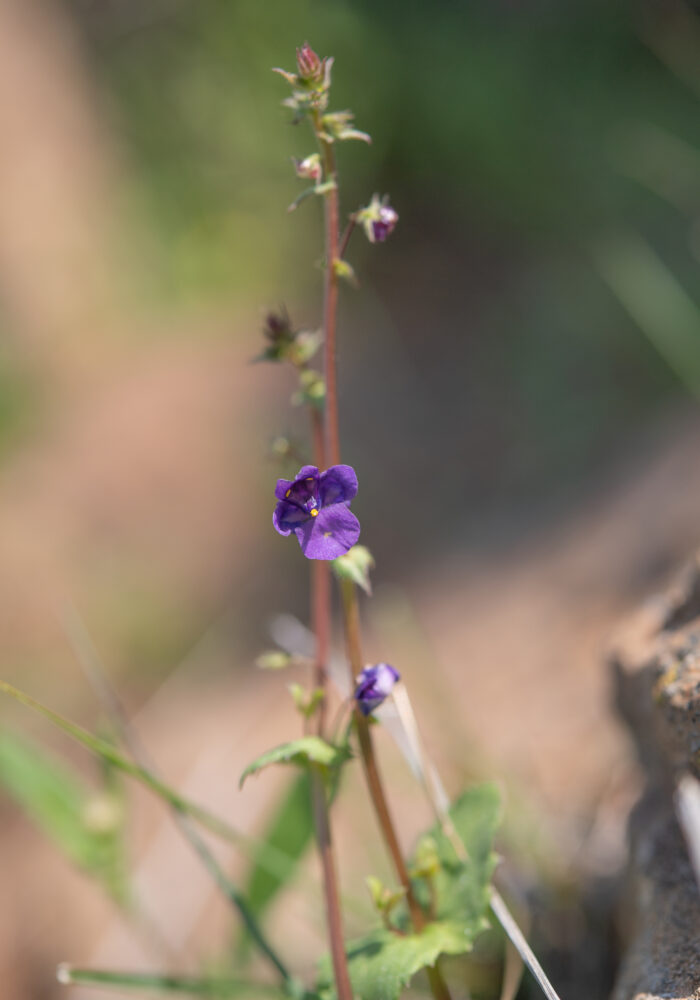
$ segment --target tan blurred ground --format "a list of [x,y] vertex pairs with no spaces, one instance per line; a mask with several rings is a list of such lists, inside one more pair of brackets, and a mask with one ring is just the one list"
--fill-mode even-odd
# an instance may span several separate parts
[[[0,4],[0,135],[7,155],[0,156],[0,287],[14,359],[47,391],[40,420],[5,463],[0,490],[0,640],[9,677],[58,707],[89,715],[88,696],[70,691],[79,678],[57,617],[66,599],[77,603],[90,623],[118,615],[124,587],[161,597],[160,615],[184,619],[183,634],[196,636],[205,617],[235,586],[246,588],[246,568],[263,542],[266,518],[250,518],[249,495],[235,470],[254,460],[255,442],[246,435],[263,405],[246,363],[249,350],[193,331],[224,329],[227,317],[199,315],[183,319],[178,336],[137,342],[139,329],[159,327],[159,320],[131,312],[117,265],[120,189],[127,167],[100,126],[101,116],[75,40],[53,6],[14,0]],[[553,871],[611,872],[623,857],[625,815],[638,790],[629,744],[611,713],[603,647],[621,619],[698,542],[700,420],[681,416],[620,466],[620,476],[600,488],[596,499],[494,560],[455,554],[412,579],[378,586],[367,653],[399,662],[420,711],[430,749],[442,763],[450,790],[477,774],[504,780],[515,814],[527,802],[527,820],[513,819],[514,837],[531,840]],[[117,925],[101,893],[67,865],[7,802],[2,802],[2,901],[0,905],[0,976],[3,997],[24,1000],[53,996],[53,968],[61,960],[110,965],[163,965],[174,953],[181,967],[192,967],[195,954],[215,955],[226,939],[225,910],[169,827],[168,818],[139,794],[140,817],[133,838],[144,905],[168,943],[165,955],[139,947]],[[136,720],[158,762],[186,790],[245,829],[253,829],[276,783],[266,776],[241,795],[235,789],[240,768],[257,752],[294,732],[295,721],[279,684],[249,672],[225,680],[225,645],[213,638],[147,704]],[[340,808],[339,840],[350,863],[344,871],[345,889],[353,894],[352,873],[363,862],[382,864],[375,849],[357,848],[370,823],[355,777]],[[387,747],[396,806],[407,842],[427,814],[403,765]],[[318,906],[299,894],[289,901],[300,938],[285,947],[305,964],[315,955],[321,924]],[[315,867],[310,862],[305,877],[315,887]],[[217,680],[196,683],[199,671]]]

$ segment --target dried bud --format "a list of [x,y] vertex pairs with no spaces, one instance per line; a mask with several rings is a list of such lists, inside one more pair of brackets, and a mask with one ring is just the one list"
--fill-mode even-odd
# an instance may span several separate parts
[[289,316],[285,308],[283,307],[278,313],[270,311],[265,318],[263,330],[264,336],[273,344],[277,344],[283,341],[288,341],[292,339],[294,335],[292,330]]
[[307,82],[315,82],[321,79],[323,75],[323,64],[320,58],[306,41],[301,47],[296,49],[296,59],[298,75],[301,80]]
[[320,155],[317,153],[313,153],[302,160],[294,159],[293,160],[297,177],[301,179],[308,179],[312,181],[316,184],[321,180],[323,172]]
[[381,199],[375,193],[369,205],[357,212],[355,216],[356,221],[361,222],[368,238],[371,243],[384,242],[393,231],[399,219],[398,213],[388,202],[388,195]]
[[297,333],[292,327],[290,319],[286,309],[282,308],[277,312],[270,312],[265,318],[263,326],[263,335],[268,343],[262,353],[253,360],[260,361],[273,361],[277,362],[287,360],[294,346]]

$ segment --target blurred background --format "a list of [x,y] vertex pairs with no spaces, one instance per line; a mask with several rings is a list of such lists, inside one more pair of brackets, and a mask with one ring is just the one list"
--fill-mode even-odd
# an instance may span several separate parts
[[[294,543],[283,544],[270,528],[273,481],[291,470],[274,459],[270,443],[281,433],[305,450],[305,415],[289,407],[289,374],[249,362],[260,350],[264,310],[284,304],[299,327],[319,324],[321,205],[284,211],[300,190],[289,159],[312,152],[310,135],[281,106],[287,87],[269,68],[294,68],[294,47],[305,40],[334,59],[333,107],[351,107],[374,144],[346,143],[339,152],[344,211],[389,191],[401,223],[386,246],[370,246],[358,232],[348,250],[362,287],[342,290],[339,376],[344,456],[358,471],[362,489],[354,506],[377,562],[374,600],[365,607],[368,657],[396,663],[418,703],[426,738],[452,793],[476,777],[500,780],[507,802],[502,844],[505,879],[558,986],[568,998],[606,996],[613,975],[620,921],[613,904],[625,858],[625,822],[641,786],[631,746],[611,707],[604,652],[616,627],[693,552],[700,535],[700,12],[683,0],[426,2],[381,0],[5,0],[0,6],[0,634],[4,678],[95,731],[103,721],[80,661],[99,659],[154,758],[172,781],[246,831],[259,831],[288,775],[267,775],[237,793],[239,771],[256,753],[298,731],[284,681],[254,670],[273,613],[307,616],[307,567]],[[144,969],[223,962],[233,935],[228,915],[160,810],[22,708],[2,704],[0,969],[4,996],[18,1000],[54,998],[57,961]],[[370,911],[358,875],[388,871],[355,773],[339,806],[338,829],[350,929],[356,932]],[[267,917],[271,933],[299,936],[286,948],[308,972],[324,940],[314,852]],[[428,819],[407,770],[383,739],[406,845]],[[497,945],[488,942],[471,972],[474,996],[498,995]],[[123,915],[124,868],[154,935],[141,934]],[[94,832],[112,828],[106,793],[119,835],[95,856]],[[74,813],[46,803],[63,780]],[[224,863],[243,873],[246,860],[222,853]]]

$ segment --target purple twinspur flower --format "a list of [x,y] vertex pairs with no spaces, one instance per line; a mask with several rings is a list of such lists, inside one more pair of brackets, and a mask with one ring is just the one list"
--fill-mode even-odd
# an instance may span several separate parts
[[346,553],[358,540],[360,533],[360,522],[349,509],[349,503],[356,495],[358,486],[356,472],[349,465],[336,465],[320,473],[316,466],[303,466],[293,481],[279,479],[274,493],[278,500],[273,516],[273,525],[280,534],[287,536],[293,531],[297,535],[303,554],[309,559],[332,560]]
[[399,219],[398,212],[388,203],[388,195],[381,199],[375,193],[370,203],[355,214],[355,220],[361,222],[367,237],[371,243],[384,242],[393,231]]
[[371,224],[373,237],[373,242],[384,242],[394,229],[399,217],[397,212],[390,205],[384,205],[380,207],[377,219],[373,220]]
[[375,665],[365,667],[361,673],[356,679],[356,686],[354,697],[362,714],[367,717],[382,703],[391,692],[395,684],[400,678],[399,672],[392,666],[386,663],[380,663]]

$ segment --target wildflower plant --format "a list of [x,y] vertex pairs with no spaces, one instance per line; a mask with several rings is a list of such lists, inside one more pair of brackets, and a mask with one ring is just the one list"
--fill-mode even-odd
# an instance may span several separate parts
[[[238,974],[196,977],[60,968],[59,979],[66,983],[87,983],[197,995],[294,997],[310,1000],[397,1000],[416,974],[425,973],[413,986],[427,990],[437,1000],[450,1000],[450,985],[441,964],[441,956],[463,956],[495,917],[549,998],[557,997],[491,881],[496,862],[492,844],[502,808],[494,785],[473,786],[450,802],[419,738],[406,678],[391,663],[366,664],[362,650],[360,601],[371,595],[370,575],[375,564],[351,505],[362,484],[362,456],[353,456],[353,465],[342,463],[336,377],[336,323],[340,282],[354,279],[354,270],[345,258],[354,230],[363,230],[370,243],[386,243],[400,220],[388,198],[375,195],[341,222],[336,153],[340,142],[371,139],[355,127],[352,112],[330,110],[333,59],[319,57],[306,42],[297,50],[295,71],[276,70],[291,89],[284,103],[298,124],[307,124],[316,147],[292,166],[297,178],[310,183],[291,205],[294,209],[307,198],[322,199],[324,219],[324,291],[320,332],[296,328],[285,310],[268,314],[260,360],[288,366],[297,383],[292,402],[307,409],[310,446],[293,478],[279,478],[269,491],[273,528],[283,537],[294,535],[307,562],[314,650],[311,657],[296,649],[279,649],[259,657],[259,666],[275,670],[306,662],[309,683],[289,687],[300,721],[290,740],[264,752],[245,769],[240,781],[280,763],[300,769],[302,776],[279,811],[277,826],[259,846],[253,875],[264,872],[267,902],[281,888],[306,844],[303,836],[293,848],[284,838],[286,818],[291,806],[312,817],[323,880],[328,946],[313,982],[301,983],[277,944],[270,941],[249,881],[248,892],[231,882],[202,837],[201,829],[239,845],[242,837],[225,822],[168,787],[144,759],[104,678],[95,683],[115,727],[109,738],[93,736],[2,681],[0,690],[39,712],[107,763],[110,775],[128,774],[169,803],[179,828],[245,926],[248,941],[268,965],[275,983],[258,984]],[[333,834],[333,804],[342,791],[341,773],[359,761],[382,839],[393,868],[393,884],[385,885],[371,872],[366,882],[376,919],[359,940],[346,941]],[[374,727],[382,722],[383,706],[392,699],[403,734],[402,744],[436,819],[409,851],[400,841],[374,745]],[[330,608],[333,585],[339,590],[350,697],[332,691],[328,672],[334,623]],[[275,449],[283,458],[294,454],[287,440],[278,437]],[[339,726],[334,700],[350,719]]]

